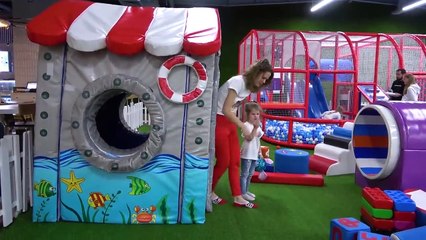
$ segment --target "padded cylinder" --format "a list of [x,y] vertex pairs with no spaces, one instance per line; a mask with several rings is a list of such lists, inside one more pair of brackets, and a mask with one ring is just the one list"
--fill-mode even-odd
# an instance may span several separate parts
[[333,135],[346,138],[351,139],[352,135],[352,131],[348,129],[340,127],[335,127],[333,131]]
[[309,153],[305,151],[283,148],[285,149],[279,149],[275,151],[275,172],[305,174],[309,173]]

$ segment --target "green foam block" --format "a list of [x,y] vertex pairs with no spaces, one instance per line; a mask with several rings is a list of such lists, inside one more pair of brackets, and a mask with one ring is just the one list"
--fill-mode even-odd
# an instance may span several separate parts
[[391,219],[393,216],[393,211],[389,209],[383,209],[373,208],[367,200],[366,200],[362,197],[361,203],[364,208],[372,217],[382,219]]

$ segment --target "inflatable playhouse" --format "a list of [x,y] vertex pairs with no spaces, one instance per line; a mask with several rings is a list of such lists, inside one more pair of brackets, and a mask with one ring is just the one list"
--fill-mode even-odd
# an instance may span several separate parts
[[[164,224],[187,223],[204,223],[205,219],[211,165],[214,155],[215,99],[219,77],[218,63],[221,40],[219,16],[216,9],[204,8],[173,9],[169,8],[135,7],[67,0],[57,2],[28,23],[27,32],[30,40],[40,45],[38,64],[38,80],[35,135],[34,166],[34,198],[33,221],[40,222],[70,221],[81,222],[135,224],[141,223]],[[123,109],[129,95],[136,95],[146,108],[150,116],[149,130],[144,134],[131,130],[124,120]]]

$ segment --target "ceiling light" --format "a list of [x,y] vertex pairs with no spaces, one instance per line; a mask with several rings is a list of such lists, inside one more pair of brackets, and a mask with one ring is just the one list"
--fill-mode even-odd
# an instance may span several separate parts
[[312,7],[310,11],[313,12],[314,12],[325,6],[330,3],[334,1],[335,0],[322,0]]
[[410,10],[414,8],[416,8],[422,5],[426,4],[426,0],[419,0],[421,1],[417,1],[406,6],[402,8],[402,11],[406,11]]

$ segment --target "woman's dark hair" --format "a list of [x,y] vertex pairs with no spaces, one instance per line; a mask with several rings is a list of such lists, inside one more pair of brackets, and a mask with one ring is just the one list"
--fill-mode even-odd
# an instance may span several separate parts
[[[262,59],[252,65],[247,69],[243,75],[244,78],[246,82],[247,89],[248,89],[252,92],[257,92],[264,86],[266,86],[270,84],[272,80],[274,75],[272,66],[268,60],[269,59]],[[265,73],[270,71],[271,75],[270,76],[261,87],[256,87],[255,82],[256,78],[261,74]]]

